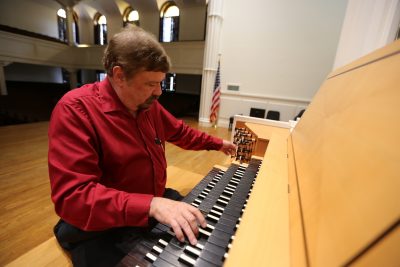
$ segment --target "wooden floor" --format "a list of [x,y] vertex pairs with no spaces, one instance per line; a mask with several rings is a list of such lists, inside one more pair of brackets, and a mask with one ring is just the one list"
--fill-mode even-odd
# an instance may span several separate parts
[[[47,159],[48,140],[47,136],[48,122],[0,127],[0,267],[10,263],[10,266],[61,266],[61,262],[65,263],[65,259],[56,258],[63,253],[57,249],[57,245],[53,237],[52,229],[58,218],[54,211],[53,205],[50,199],[50,188],[48,176]],[[215,165],[229,166],[231,159],[220,152],[212,151],[186,151],[168,143],[166,149],[168,165],[168,174],[169,178],[168,185],[173,186],[178,183],[181,185],[181,192],[186,193]],[[225,139],[230,139],[230,132],[225,128],[214,128],[200,127],[195,120],[185,119],[187,123],[193,127]],[[33,256],[37,257],[39,252],[40,261],[27,263],[26,260]],[[51,264],[46,258],[54,257]]]

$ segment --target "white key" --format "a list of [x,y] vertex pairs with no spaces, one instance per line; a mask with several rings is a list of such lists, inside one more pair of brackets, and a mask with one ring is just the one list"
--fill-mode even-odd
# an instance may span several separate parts
[[225,209],[217,205],[214,205],[213,208],[217,209],[223,212],[224,210]]
[[186,263],[190,264],[191,266],[195,265],[196,262],[197,261],[184,254],[181,254],[179,258],[185,262]]
[[156,261],[157,257],[149,252],[150,253],[148,253],[144,256],[152,262]]
[[203,192],[198,195],[204,198],[208,195]]
[[204,246],[199,243],[198,242],[195,246],[201,250],[205,249],[204,248]]
[[159,239],[158,242],[159,243],[164,246],[164,247],[168,245],[168,244],[165,240],[161,239]]
[[229,203],[223,200],[219,199],[218,198],[217,203],[218,201],[226,205]]
[[199,232],[207,236],[210,236],[211,234],[211,233],[201,228],[199,228]]
[[231,190],[235,191],[234,190],[237,188],[233,186],[228,184],[225,189]]
[[213,220],[218,222],[219,220],[219,218],[215,216],[209,214],[208,213],[206,217],[211,218]]
[[185,249],[186,250],[191,253],[197,256],[200,256],[201,252],[202,251],[198,251],[200,250],[194,248],[191,246],[186,246]]
[[223,193],[228,194],[231,196],[231,194],[232,196],[234,192],[230,190],[225,189],[223,192]]
[[223,195],[220,195],[220,198],[222,198],[228,201],[230,200],[230,198]]
[[152,249],[159,254],[162,254],[160,253],[164,250],[162,249],[161,248],[157,246],[153,246],[153,248]]
[[199,205],[195,203],[191,203],[191,205],[197,208],[198,206],[199,208]]
[[209,224],[208,225],[207,223],[206,228],[208,228],[212,230],[216,229],[215,228],[215,227]]

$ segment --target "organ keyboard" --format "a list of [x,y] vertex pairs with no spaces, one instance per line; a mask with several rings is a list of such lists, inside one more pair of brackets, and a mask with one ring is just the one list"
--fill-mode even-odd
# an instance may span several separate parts
[[144,234],[140,239],[135,238],[131,246],[131,250],[118,266],[179,266],[183,265],[188,266],[221,266],[228,254],[231,242],[234,238],[235,233],[240,224],[240,218],[246,208],[246,204],[259,169],[261,163],[260,159],[254,158],[247,164],[233,164],[225,171],[215,168],[198,184],[192,190],[182,201],[199,208],[206,218],[207,224],[207,228],[200,228],[199,233],[198,242],[196,246],[192,246],[187,242],[178,242],[169,226],[159,223],[149,232]]
[[[400,97],[400,40],[331,73],[323,84],[297,125],[292,130],[290,124],[254,118],[235,116],[235,127],[246,128],[255,139],[251,154],[260,156],[263,161],[251,162],[247,165],[234,165],[225,171],[214,169],[204,179],[184,200],[198,207],[205,213],[209,226],[202,232],[198,247],[177,242],[169,228],[159,224],[149,235],[149,240],[141,243],[124,258],[122,266],[150,265],[163,266],[184,265],[209,266],[323,266],[399,266],[400,258],[398,251],[400,244],[400,149],[399,101]],[[250,198],[238,194],[252,188]],[[234,176],[238,170],[246,175],[240,178]],[[239,227],[235,227],[240,216]],[[206,189],[209,184],[214,187]],[[241,207],[246,204],[244,212]]]

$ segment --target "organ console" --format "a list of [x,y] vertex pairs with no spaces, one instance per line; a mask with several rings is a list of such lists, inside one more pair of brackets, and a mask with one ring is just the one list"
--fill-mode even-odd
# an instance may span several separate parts
[[297,125],[242,116],[235,116],[232,139],[243,145],[236,161],[226,170],[215,168],[182,200],[199,208],[206,217],[208,226],[202,229],[197,246],[178,242],[169,227],[158,224],[139,241],[133,242],[131,250],[119,266],[318,266],[399,266],[400,262],[400,140],[400,40],[331,73],[323,84]]

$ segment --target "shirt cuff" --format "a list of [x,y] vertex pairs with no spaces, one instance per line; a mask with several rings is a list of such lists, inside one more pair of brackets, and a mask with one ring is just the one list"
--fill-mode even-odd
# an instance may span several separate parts
[[133,226],[148,226],[150,205],[153,198],[153,195],[141,194],[132,194],[132,195],[131,199],[127,202],[126,213],[126,225]]
[[213,144],[209,150],[214,150],[219,151],[222,147],[223,143],[223,139],[222,139],[216,137],[212,137],[213,139]]

